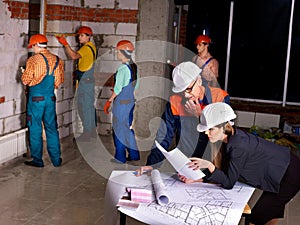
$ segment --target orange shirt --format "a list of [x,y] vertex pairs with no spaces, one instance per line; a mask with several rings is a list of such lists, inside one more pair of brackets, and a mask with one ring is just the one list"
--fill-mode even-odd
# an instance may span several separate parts
[[[26,64],[26,68],[21,78],[24,85],[26,85],[33,86],[38,84],[42,81],[46,74],[47,70],[45,61],[42,55],[39,54],[35,54],[28,59]],[[59,60],[59,64],[54,72],[55,80],[54,82],[55,88],[58,88],[60,84],[64,83],[64,67],[63,62],[60,58]],[[48,51],[50,50],[45,49],[40,52],[41,53],[47,58],[49,66],[49,73],[51,74],[56,62],[56,56],[53,54]]]

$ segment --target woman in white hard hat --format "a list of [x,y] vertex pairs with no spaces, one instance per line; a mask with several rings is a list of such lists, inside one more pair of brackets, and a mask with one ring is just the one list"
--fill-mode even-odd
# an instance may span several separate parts
[[[262,224],[274,225],[278,223],[278,218],[283,218],[285,206],[298,192],[300,188],[300,177],[298,173],[300,170],[300,160],[292,153],[288,147],[279,145],[242,130],[235,128],[232,121],[236,116],[233,110],[228,104],[220,103],[213,103],[204,108],[200,118],[200,124],[196,127],[199,132],[205,131],[209,139],[209,141],[213,143],[221,141],[222,145],[220,150],[222,163],[219,169],[209,161],[198,158],[191,158],[190,167],[195,170],[204,168],[207,175],[206,181],[219,184],[226,189],[231,189],[237,181],[243,182],[264,191],[253,208],[251,214],[251,224],[259,225]],[[181,175],[178,176],[183,182],[188,183],[195,182],[194,180],[190,180]]]

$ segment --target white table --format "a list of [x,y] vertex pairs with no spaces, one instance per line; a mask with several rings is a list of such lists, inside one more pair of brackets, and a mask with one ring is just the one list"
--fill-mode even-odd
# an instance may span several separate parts
[[176,225],[209,224],[238,225],[245,206],[256,188],[245,185],[241,183],[237,183],[232,190],[226,190],[216,185],[201,183],[185,184],[176,179],[176,175],[171,177],[167,174],[161,173],[165,184],[171,197],[171,202],[167,205],[160,205],[155,202],[151,203],[144,203],[140,204],[138,209],[122,207],[117,208],[116,205],[119,199],[125,192],[126,187],[147,187],[151,186],[151,180],[149,176],[145,175],[136,178],[132,171],[113,171],[110,177],[106,188],[104,224],[109,225],[113,225],[117,224],[119,219],[117,210],[129,216],[147,224],[172,224]]

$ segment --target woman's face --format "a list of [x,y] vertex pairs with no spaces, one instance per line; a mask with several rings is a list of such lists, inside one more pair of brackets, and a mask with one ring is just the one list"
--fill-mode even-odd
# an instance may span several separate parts
[[82,44],[84,44],[88,42],[90,38],[91,37],[83,33],[81,33],[80,35],[79,33],[78,40],[79,38],[79,43]]
[[122,54],[120,50],[116,50],[117,54],[117,59],[121,61],[125,58],[123,54]]
[[210,142],[213,143],[217,142],[218,141],[223,141],[225,135],[224,132],[224,128],[222,127],[214,127],[212,128],[208,129],[210,130],[205,131],[205,133],[208,137]]

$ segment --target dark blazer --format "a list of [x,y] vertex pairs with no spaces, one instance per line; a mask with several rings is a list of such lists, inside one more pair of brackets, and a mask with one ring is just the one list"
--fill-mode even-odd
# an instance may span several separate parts
[[228,161],[228,168],[223,171],[216,168],[214,172],[208,177],[208,181],[218,183],[227,189],[231,189],[238,180],[265,191],[274,192],[279,192],[280,183],[290,162],[290,152],[289,148],[285,146],[281,146],[252,134],[239,129],[237,129],[235,134],[230,137],[225,149],[225,157]]

